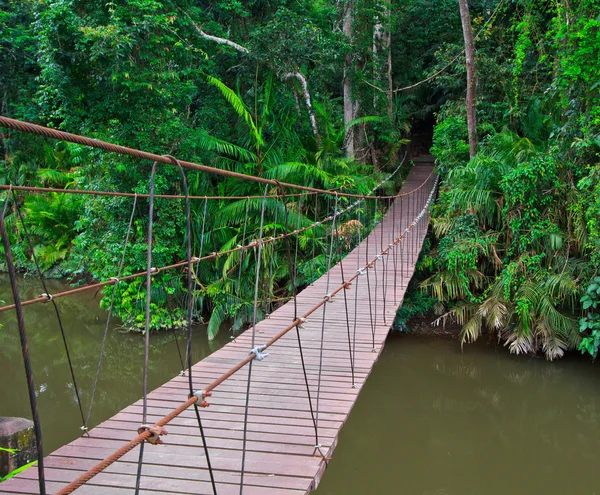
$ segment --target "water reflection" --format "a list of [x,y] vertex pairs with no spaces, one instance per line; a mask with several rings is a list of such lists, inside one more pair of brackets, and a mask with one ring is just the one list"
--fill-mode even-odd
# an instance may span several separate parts
[[341,434],[339,444],[316,495],[414,494],[475,495],[536,494],[553,495],[598,493],[597,482],[590,474],[596,472],[598,449],[600,445],[600,385],[597,366],[574,354],[552,364],[541,359],[510,356],[505,349],[486,345],[466,346],[462,354],[456,341],[391,336]]
[[[46,453],[50,452],[79,436],[81,420],[60,333],[52,306],[45,303],[24,307],[26,324]],[[118,331],[119,320],[111,321],[90,423],[90,427],[106,419],[141,397],[141,385],[143,354],[143,340],[139,334],[129,334]],[[99,295],[91,291],[55,300],[60,310],[83,403],[86,413],[96,369],[105,322],[106,313],[98,305]],[[13,312],[0,313],[0,383],[0,416],[31,416],[18,332]],[[179,373],[181,366],[176,341],[177,334],[184,353],[184,332],[167,332],[151,336],[148,384],[150,391]],[[205,328],[195,327],[194,331],[193,354],[195,360],[200,360],[228,340],[228,334],[223,331],[211,350],[207,341]],[[25,299],[36,297],[42,292],[38,281],[32,278],[20,279],[21,296]],[[0,274],[0,300],[12,302],[7,277]],[[55,292],[66,289],[64,282],[48,279],[49,291]]]

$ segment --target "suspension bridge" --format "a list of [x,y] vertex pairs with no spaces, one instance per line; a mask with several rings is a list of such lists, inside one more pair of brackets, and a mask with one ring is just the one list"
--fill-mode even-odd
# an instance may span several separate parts
[[[186,373],[147,393],[144,383],[144,397],[46,457],[37,465],[0,484],[0,493],[121,494],[306,494],[316,488],[332,456],[340,431],[383,348],[396,311],[400,307],[428,229],[428,209],[436,193],[437,178],[428,159],[414,165],[398,194],[387,197],[389,209],[374,229],[338,263],[263,320],[255,324],[219,350],[192,366],[190,340]],[[0,117],[0,125],[154,161],[153,178],[157,162],[179,166],[185,184],[184,167],[227,176],[224,171],[104,143],[73,135]],[[266,186],[297,188],[305,192],[335,194],[335,213],[324,219],[334,238],[342,214],[370,198],[349,194],[357,200],[344,209],[337,210],[338,193],[262,179]],[[288,242],[301,231],[297,229],[268,239],[262,237],[262,217],[260,236],[242,249],[260,249],[267,243],[282,239]],[[218,252],[202,258],[193,258],[188,244],[188,260],[162,269],[187,268],[189,288],[193,266],[201,260],[217,258]],[[132,276],[146,276],[148,287],[156,270],[151,263],[152,232],[150,228],[147,272]],[[15,310],[19,316],[25,306],[37,300],[21,301],[15,296],[15,303],[0,309]],[[43,294],[37,301],[52,300],[62,295]],[[26,361],[26,336],[24,327],[20,328]],[[118,276],[95,286],[120,283]],[[3,219],[0,224],[6,249],[8,247]],[[257,263],[255,304],[261,263]],[[35,397],[31,400],[35,420]]]

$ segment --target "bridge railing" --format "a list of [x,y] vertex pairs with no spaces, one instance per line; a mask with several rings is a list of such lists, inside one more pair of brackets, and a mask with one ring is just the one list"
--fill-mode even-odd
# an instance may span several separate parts
[[[0,125],[19,131],[78,144],[154,162],[148,195],[102,191],[69,190],[69,193],[114,196],[148,197],[150,202],[147,267],[145,271],[122,277],[114,277],[108,280],[55,294],[46,293],[39,297],[25,301],[19,299],[17,281],[4,219],[7,202],[0,218],[0,232],[4,246],[14,300],[14,304],[0,307],[0,312],[14,309],[16,312],[26,370],[38,449],[38,476],[40,493],[46,494],[43,461],[42,440],[23,315],[23,306],[50,301],[86,290],[97,289],[135,278],[146,276],[146,307],[145,352],[143,387],[143,425],[133,439],[56,493],[62,495],[69,494],[139,445],[140,455],[136,486],[137,493],[142,470],[144,445],[148,442],[156,444],[163,431],[163,427],[190,407],[194,408],[202,438],[214,493],[216,489],[199,408],[206,407],[213,390],[243,367],[250,366],[248,388],[250,384],[252,364],[255,359],[262,359],[263,352],[292,330],[299,332],[304,322],[320,308],[324,307],[340,293],[346,294],[355,280],[376,267],[385,257],[418,228],[422,228],[430,205],[435,195],[438,179],[433,172],[418,186],[406,193],[384,196],[371,196],[379,187],[397,173],[399,166],[367,195],[315,188],[247,175],[180,160],[167,155],[162,156],[80,136],[0,116]],[[361,205],[363,201],[388,200],[388,204],[399,198],[412,198],[412,221],[383,247],[383,236],[379,253],[370,259],[351,276],[327,293],[322,299],[300,315],[295,314],[292,321],[260,347],[254,347],[254,336],[257,319],[256,307],[262,247],[282,240],[286,240],[288,257],[290,238],[315,227],[330,222],[332,230],[328,269],[332,258],[334,230],[338,218]],[[253,349],[246,357],[201,390],[195,388],[192,379],[191,341],[193,265],[248,249],[258,250],[256,273],[255,300],[252,330]],[[187,267],[188,290],[187,297],[188,319],[187,362],[189,382],[189,398],[178,407],[152,425],[146,425],[148,347],[150,311],[150,289],[153,276],[160,271]],[[195,258],[191,252],[190,201],[193,197],[188,194],[184,168],[237,179],[261,183],[265,186],[264,195],[255,197],[263,199],[259,237],[245,245]],[[275,188],[278,197],[283,199],[300,194],[328,195],[335,198],[334,213],[303,228],[291,230],[286,219],[286,231],[278,236],[263,238],[264,207],[269,186]],[[152,267],[152,240],[153,200],[158,197],[186,200],[186,224],[187,256],[185,260],[163,267]],[[184,195],[154,195],[154,176],[158,163],[176,165],[181,172]],[[9,185],[1,187],[10,191],[49,192],[57,189]],[[355,199],[347,207],[338,209],[338,200],[343,197]],[[244,428],[244,445],[241,474],[243,483],[246,437]],[[247,393],[244,426],[247,424],[249,394]],[[292,282],[294,301],[296,283]],[[209,200],[206,195],[194,198]],[[288,191],[299,190],[298,194]]]

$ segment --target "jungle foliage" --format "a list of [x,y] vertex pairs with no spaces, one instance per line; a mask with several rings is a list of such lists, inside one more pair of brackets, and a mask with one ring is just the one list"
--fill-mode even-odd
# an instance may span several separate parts
[[[315,186],[365,193],[398,162],[399,150],[411,136],[411,125],[420,132],[435,120],[433,151],[443,180],[433,220],[435,241],[420,263],[427,275],[421,289],[438,300],[416,296],[416,307],[443,307],[442,321],[451,317],[463,325],[462,342],[470,342],[490,331],[517,353],[543,353],[551,360],[577,347],[596,356],[600,342],[597,277],[600,264],[600,86],[600,1],[474,0],[469,2],[476,47],[478,154],[470,161],[464,100],[466,81],[461,25],[457,0],[334,1],[140,0],[131,1],[63,0],[0,0],[0,105],[2,114],[125,145],[239,172]],[[91,198],[57,194],[16,196],[34,243],[33,250],[44,269],[71,277],[75,284],[115,276],[134,200],[127,198]],[[150,163],[0,130],[0,183],[147,193]],[[197,319],[206,318],[212,338],[227,319],[237,330],[251,317],[256,252],[247,251],[200,263],[195,291]],[[193,202],[192,244],[195,256],[229,249],[257,237],[262,200],[199,200]],[[283,232],[287,212],[290,227],[303,227],[332,213],[335,196],[276,199],[270,189],[265,207],[265,236]],[[157,199],[154,264],[161,267],[185,258],[184,202]],[[152,329],[179,326],[185,285],[182,272],[164,271],[154,277]],[[260,287],[261,314],[290,295],[291,286],[284,242],[265,248]],[[330,231],[326,227],[306,230],[298,239],[297,284],[307,284],[325,270]],[[262,195],[265,189],[254,184],[187,171],[191,195]],[[145,290],[140,279],[117,285],[115,312],[129,328],[142,328]],[[124,275],[145,269],[148,201],[138,198]],[[32,269],[32,255],[12,204],[7,218],[16,258],[23,269]],[[181,194],[179,172],[173,167],[159,167],[156,193]],[[338,257],[356,241],[357,230],[349,237],[334,234]],[[362,210],[361,236],[370,228],[375,212]],[[356,154],[347,159],[348,128],[353,129]],[[392,43],[374,43],[374,33],[384,31]],[[351,96],[354,119],[348,122],[344,111]],[[351,36],[343,32],[346,15],[351,15]],[[355,216],[345,216],[339,225],[354,225]],[[426,83],[400,90],[432,76]]]
[[510,2],[500,7],[497,18],[476,42],[479,92],[478,109],[480,148],[475,158],[469,161],[464,106],[458,95],[448,99],[437,114],[433,148],[443,179],[439,200],[434,210],[433,228],[439,244],[431,255],[434,270],[422,286],[446,306],[441,320],[451,317],[462,325],[462,342],[472,342],[490,330],[515,353],[543,353],[549,360],[562,356],[567,349],[580,349],[596,357],[600,340],[597,311],[600,240],[598,225],[600,207],[598,154],[600,150],[600,100],[598,72],[600,68],[600,1],[587,0],[579,2]]

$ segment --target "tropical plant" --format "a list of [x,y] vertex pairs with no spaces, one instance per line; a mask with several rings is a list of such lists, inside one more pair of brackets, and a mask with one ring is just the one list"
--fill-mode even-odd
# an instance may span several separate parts
[[463,326],[461,336],[462,342],[474,342],[485,328],[495,331],[513,353],[530,353],[542,351],[549,360],[562,356],[565,350],[577,348],[580,340],[573,314],[579,298],[581,280],[588,276],[589,268],[582,257],[585,253],[570,240],[569,226],[574,224],[572,212],[561,208],[556,196],[564,193],[566,202],[571,193],[562,187],[556,160],[549,150],[534,146],[529,140],[506,129],[487,140],[479,154],[473,159],[448,171],[433,221],[435,234],[440,238],[434,259],[438,270],[421,285],[449,308],[442,318],[452,317]]
[[600,277],[595,277],[580,300],[582,304],[582,309],[588,313],[579,320],[579,331],[584,335],[582,339],[579,347],[582,352],[586,352],[590,354],[595,358],[597,357],[599,346],[600,348],[600,312],[598,311],[600,308]]

